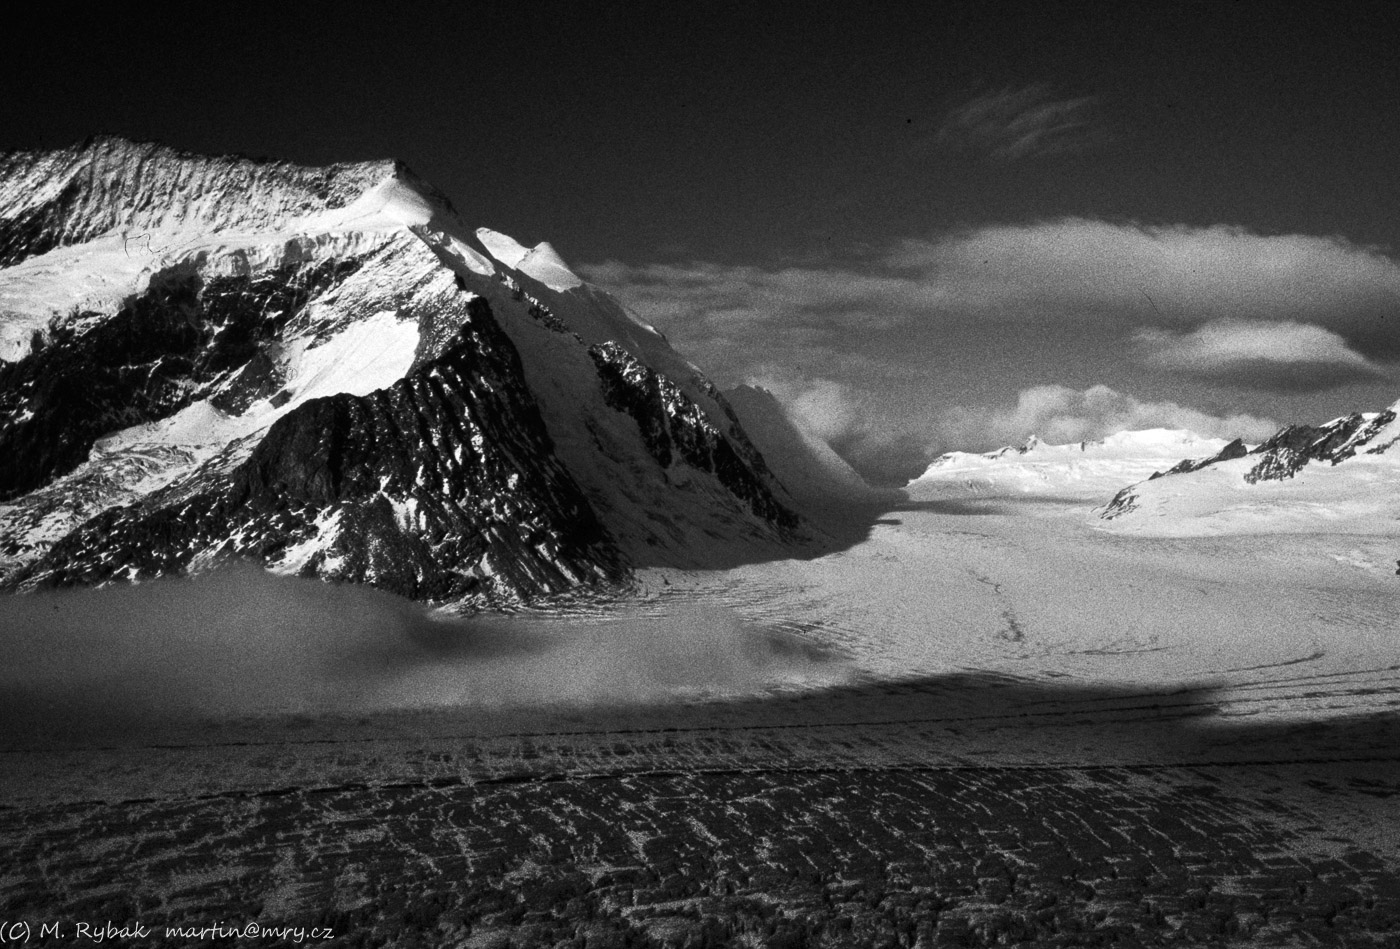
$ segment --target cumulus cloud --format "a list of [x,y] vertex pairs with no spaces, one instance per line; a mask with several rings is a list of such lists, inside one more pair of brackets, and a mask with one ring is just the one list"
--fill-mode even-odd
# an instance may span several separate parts
[[1153,428],[1186,429],[1204,437],[1237,438],[1258,442],[1274,433],[1280,426],[1272,420],[1241,414],[1223,418],[1169,402],[1147,402],[1100,384],[1081,391],[1055,384],[1022,389],[1014,407],[990,408],[952,407],[941,419],[938,430],[944,444],[938,447],[981,451],[1023,442],[1032,434],[1053,445],[1100,439],[1118,432]]
[[1148,361],[1167,368],[1205,378],[1223,378],[1261,388],[1283,391],[1311,391],[1343,385],[1361,379],[1383,377],[1386,372],[1350,347],[1341,336],[1315,324],[1253,320],[1218,320],[1185,332],[1149,327],[1141,328],[1133,335]]
[[1020,88],[1008,88],[979,95],[950,111],[938,129],[935,140],[944,147],[982,152],[999,161],[1010,162],[1034,156],[1084,150],[1105,137],[1095,129],[1094,114],[1097,100],[1093,97],[1057,99],[1048,84],[1038,83]]

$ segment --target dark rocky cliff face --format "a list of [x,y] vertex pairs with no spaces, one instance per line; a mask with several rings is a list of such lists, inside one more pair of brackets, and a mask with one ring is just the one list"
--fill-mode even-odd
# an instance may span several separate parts
[[389,388],[362,397],[343,395],[312,400],[277,421],[245,461],[192,498],[170,489],[137,504],[110,509],[61,541],[25,576],[48,586],[148,578],[185,569],[199,557],[237,556],[333,579],[372,584],[409,597],[436,600],[475,596],[485,600],[514,591],[556,594],[582,582],[616,581],[623,572],[612,544],[568,473],[556,462],[536,404],[522,383],[519,359],[501,333],[485,300],[468,303],[469,320],[444,353]]
[[310,269],[288,266],[255,276],[202,277],[192,266],[154,274],[146,291],[129,298],[114,316],[98,321],[93,314],[76,314],[66,323],[57,323],[27,356],[15,363],[0,363],[0,457],[7,459],[0,471],[0,502],[27,493],[85,462],[96,439],[119,429],[163,419],[199,399],[214,395],[217,407],[237,410],[276,385],[276,372],[266,353],[268,344],[280,340],[282,329],[313,298],[358,269],[357,260],[330,261]]
[[[778,502],[761,481],[758,473],[767,471],[761,457],[744,441],[738,450],[674,383],[639,362],[619,346],[604,344],[589,349],[602,381],[604,397],[609,406],[634,418],[649,453],[663,469],[671,466],[675,460],[683,460],[697,470],[713,473],[731,493],[747,502],[756,515],[785,528],[797,526],[797,516]],[[746,447],[751,454],[747,464],[739,455]]]
[[[1324,427],[1302,426],[1287,426],[1252,452],[1261,456],[1260,461],[1245,476],[1246,482],[1253,483],[1263,480],[1280,480],[1293,477],[1301,468],[1313,461],[1322,461],[1335,465],[1355,455],[1358,449],[1367,445],[1377,433],[1395,419],[1395,413],[1388,410],[1368,417],[1356,412]],[[1371,446],[1367,449],[1378,453],[1388,446]]]

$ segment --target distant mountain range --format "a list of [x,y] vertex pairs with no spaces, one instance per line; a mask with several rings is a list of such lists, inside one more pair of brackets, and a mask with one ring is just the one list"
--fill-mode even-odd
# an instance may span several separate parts
[[914,498],[1003,497],[1035,496],[1085,500],[1106,499],[1122,487],[1175,465],[1182,458],[1216,453],[1226,445],[1226,440],[1205,438],[1185,430],[1153,429],[1118,433],[1101,440],[1050,446],[1033,435],[1023,446],[1002,448],[985,454],[954,452],[942,455],[907,487]]
[[1400,402],[1382,411],[1351,414],[1317,426],[1289,425],[1263,443],[1251,448],[1236,440],[1211,456],[1181,463],[1149,480],[1120,489],[1099,515],[1110,529],[1123,533],[1202,534],[1295,531],[1323,531],[1374,534],[1400,534]]
[[1384,411],[1352,414],[1320,425],[1289,425],[1261,444],[1203,438],[1186,431],[1157,429],[1119,433],[1097,441],[1048,446],[1033,436],[1025,445],[981,454],[955,452],[943,455],[907,487],[914,500],[985,498],[1055,499],[1093,506],[1101,528],[1116,533],[1175,535],[1325,531],[1400,535],[1400,402]]
[[[201,156],[103,136],[62,150],[0,155],[0,586],[14,588],[141,579],[194,570],[230,558],[252,560],[278,572],[369,584],[424,601],[502,605],[615,586],[641,565],[704,566],[787,552],[821,540],[801,511],[808,498],[843,493],[840,459],[814,458],[794,491],[778,478],[725,396],[651,327],[575,275],[548,243],[526,248],[500,232],[468,227],[446,197],[397,161],[311,167],[242,158]],[[746,412],[771,437],[801,440],[780,410],[746,394]]]

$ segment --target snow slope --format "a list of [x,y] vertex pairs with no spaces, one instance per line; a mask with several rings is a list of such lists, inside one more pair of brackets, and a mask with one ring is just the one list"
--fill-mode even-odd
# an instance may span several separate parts
[[943,455],[907,487],[915,499],[986,497],[1039,497],[1107,501],[1122,487],[1166,470],[1184,458],[1211,456],[1225,446],[1226,440],[1205,438],[1184,430],[1152,429],[1117,433],[1099,441],[1049,446],[1033,436],[1025,445],[983,454],[956,452]]
[[794,497],[809,504],[822,505],[837,503],[876,503],[902,500],[902,491],[874,489],[819,436],[807,430],[787,412],[773,395],[760,387],[741,385],[725,393],[746,431],[768,461],[770,467]]

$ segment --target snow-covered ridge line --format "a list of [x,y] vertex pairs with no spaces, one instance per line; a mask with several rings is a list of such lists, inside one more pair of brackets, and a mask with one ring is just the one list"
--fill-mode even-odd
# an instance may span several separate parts
[[9,265],[32,256],[117,231],[139,246],[156,240],[150,233],[195,228],[208,232],[262,229],[348,207],[374,186],[407,173],[400,163],[385,160],[310,168],[286,162],[223,156],[205,157],[154,143],[137,143],[114,137],[98,137],[64,150],[43,152],[25,151],[0,154],[0,265]]
[[963,465],[980,466],[1003,460],[1037,460],[1055,458],[1098,458],[1145,457],[1180,458],[1182,452],[1198,451],[1202,448],[1224,444],[1226,440],[1207,438],[1186,430],[1157,428],[1119,432],[1100,439],[1050,445],[1032,434],[1022,446],[1007,446],[990,452],[976,453],[956,451],[943,454],[930,465],[929,471]]
[[1205,438],[1187,430],[1150,429],[1117,433],[1100,440],[1050,446],[1032,435],[1023,446],[1012,446],[985,453],[951,452],[939,457],[907,487],[915,496],[930,497],[1006,495],[1021,496],[1075,497],[1106,502],[1119,488],[1167,469],[1184,457],[1212,456],[1226,445],[1225,439]]
[[1382,412],[1354,413],[1317,426],[1291,424],[1252,450],[1236,441],[1210,458],[1183,463],[1151,479],[1122,488],[1099,514],[1105,528],[1123,532],[1174,535],[1321,530],[1359,533],[1400,533],[1400,451],[1391,451],[1400,441],[1400,406],[1399,402]]
[[476,236],[492,257],[507,267],[529,276],[553,290],[564,291],[583,286],[584,282],[564,261],[550,243],[542,242],[531,248],[527,248],[508,236],[486,227],[476,229]]
[[70,324],[76,314],[110,315],[171,268],[190,267],[204,274],[247,276],[295,264],[311,267],[324,260],[367,257],[411,232],[469,271],[493,275],[497,268],[475,244],[446,197],[398,161],[384,160],[309,168],[287,162],[197,155],[154,144],[103,136],[57,152],[12,152],[0,156],[0,361],[13,362],[23,358],[54,323]]

